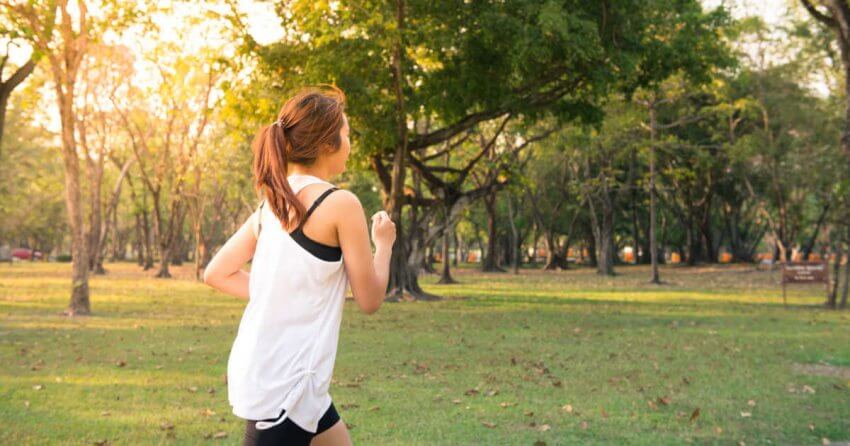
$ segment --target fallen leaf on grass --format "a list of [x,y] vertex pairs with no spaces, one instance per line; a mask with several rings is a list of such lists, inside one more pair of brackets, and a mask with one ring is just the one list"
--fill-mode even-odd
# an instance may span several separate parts
[[562,406],[562,410],[566,411],[568,413],[573,413],[573,406],[569,404],[565,404],[567,405]]
[[580,424],[581,429],[585,429],[584,430],[588,429],[588,425],[587,421],[582,421]]
[[341,404],[341,406],[340,406],[343,410],[347,410],[352,409],[359,408],[359,405],[355,403],[350,403],[346,404]]
[[44,386],[39,384],[40,385],[34,385],[32,388],[37,391],[45,389],[44,388]]
[[461,402],[461,400],[459,399],[454,399],[453,398],[452,403],[456,404],[460,404]]
[[659,407],[651,400],[647,400],[647,403],[650,408],[654,410],[655,410]]
[[750,407],[754,407],[756,404],[757,403],[753,400],[749,400],[748,403],[748,404]]
[[103,416],[110,416],[111,414],[111,412],[109,411],[102,411],[100,415]]
[[93,442],[93,445],[98,446],[109,446],[110,444],[108,440],[104,439],[105,440],[97,441]]
[[468,396],[472,396],[478,394],[479,392],[478,390],[473,388],[474,389],[470,389],[464,392],[464,394]]
[[740,412],[741,416],[741,417],[748,418],[752,416],[753,415],[749,412]]
[[115,364],[119,367],[123,367],[127,365],[126,361],[122,360],[117,360]]
[[482,421],[482,425],[489,428],[495,428],[496,426],[496,424],[488,421]]
[[547,424],[542,424],[544,425],[540,425],[538,428],[539,431],[543,432],[547,431],[551,429],[551,426]]
[[670,401],[671,401],[670,397],[666,396],[662,396],[664,397],[659,397],[657,398],[657,402],[662,405],[669,405]]
[[689,422],[693,422],[695,419],[699,417],[700,413],[700,409],[698,406],[693,412],[690,417]]
[[218,431],[220,432],[216,432],[213,436],[214,439],[220,439],[225,438],[227,437],[227,433],[224,431]]
[[499,406],[503,408],[506,408],[516,404],[517,403],[511,402],[503,402],[499,403]]
[[414,373],[424,373],[430,370],[429,366],[425,363],[421,363],[415,362],[412,361],[414,366]]
[[803,385],[803,388],[802,386],[803,393],[808,393],[813,394],[815,393],[815,389],[812,387],[807,385]]
[[196,386],[192,386],[187,389],[187,390],[192,393],[193,393],[197,392],[198,388]]
[[373,412],[371,411],[376,411],[380,409],[380,407],[376,405],[377,406],[373,406],[368,409],[368,411]]

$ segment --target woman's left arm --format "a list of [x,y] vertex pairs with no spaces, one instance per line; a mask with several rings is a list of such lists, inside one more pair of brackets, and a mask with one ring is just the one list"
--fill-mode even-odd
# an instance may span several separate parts
[[254,256],[257,238],[255,231],[257,212],[254,212],[237,231],[214,256],[205,269],[203,277],[204,283],[225,293],[248,300],[249,296],[248,284],[249,280],[249,273],[241,268]]

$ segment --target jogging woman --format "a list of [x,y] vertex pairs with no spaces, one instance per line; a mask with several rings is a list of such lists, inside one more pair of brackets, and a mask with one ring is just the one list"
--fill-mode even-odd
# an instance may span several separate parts
[[[246,420],[244,445],[351,445],[348,431],[337,412],[328,392],[334,365],[346,288],[350,286],[355,301],[362,311],[374,314],[384,300],[389,274],[391,249],[396,237],[395,226],[384,210],[372,215],[371,236],[376,248],[373,258],[364,210],[355,194],[336,187],[327,181],[345,170],[350,149],[348,121],[344,113],[345,95],[332,85],[304,89],[285,103],[275,122],[262,128],[253,141],[255,186],[261,199],[257,209],[211,260],[204,273],[204,282],[217,289],[248,300],[229,357],[227,371],[228,398],[234,414]],[[240,269],[251,259],[250,273]]]

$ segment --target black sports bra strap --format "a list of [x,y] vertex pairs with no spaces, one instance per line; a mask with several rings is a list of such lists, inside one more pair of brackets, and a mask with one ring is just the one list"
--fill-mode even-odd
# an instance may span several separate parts
[[299,229],[302,227],[313,212],[324,199],[331,193],[340,189],[336,187],[332,187],[323,192],[313,203],[309,209],[300,223],[297,229]]

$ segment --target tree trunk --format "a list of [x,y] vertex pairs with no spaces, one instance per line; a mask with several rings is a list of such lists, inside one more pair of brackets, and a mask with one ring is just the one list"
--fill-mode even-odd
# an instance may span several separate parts
[[72,290],[70,302],[65,314],[69,316],[91,314],[89,298],[88,275],[89,270],[88,251],[83,223],[79,160],[74,137],[74,118],[72,108],[72,98],[62,93],[62,87],[57,85],[57,94],[59,98],[62,126],[63,159],[65,168],[65,180],[66,204],[69,220],[69,227],[71,234],[72,275]]
[[695,266],[702,258],[702,244],[699,236],[696,230],[688,219],[687,221],[686,231],[688,248],[687,265],[690,266]]
[[839,239],[836,245],[835,259],[833,265],[833,270],[831,284],[828,295],[828,299],[826,305],[831,308],[836,308],[837,295],[839,286],[840,278],[841,261],[844,254],[843,249],[843,242]]
[[461,257],[463,253],[461,249],[460,244],[459,238],[457,235],[456,225],[452,227],[451,235],[453,240],[454,245],[454,251],[455,255],[452,261],[454,267],[457,268]]
[[588,260],[589,266],[596,268],[598,264],[597,252],[595,239],[592,235],[586,239],[587,245],[586,247],[588,256]]
[[[842,295],[840,303],[838,308],[842,309],[846,308],[847,303],[848,299],[848,291],[850,291],[850,262],[849,260],[845,266],[844,273],[844,279],[842,287]],[[838,263],[840,264],[840,258]]]
[[512,200],[511,196],[507,196],[507,204],[509,215],[509,219],[511,231],[511,238],[510,242],[511,250],[511,267],[514,274],[519,274],[519,248],[518,244],[520,243],[514,218],[514,214]]
[[454,279],[453,279],[450,273],[450,263],[449,256],[450,237],[454,230],[450,220],[450,210],[446,207],[444,214],[446,219],[445,223],[446,227],[443,232],[442,241],[442,248],[441,252],[442,260],[442,269],[441,276],[438,283],[443,284],[452,284],[459,283]]
[[656,225],[657,213],[655,159],[655,146],[657,138],[657,125],[655,108],[654,103],[649,107],[651,142],[650,143],[650,154],[649,158],[650,170],[649,186],[650,202],[650,225],[649,232],[651,265],[651,275],[650,284],[661,284],[659,273],[658,264],[658,249],[656,239]]
[[488,236],[487,251],[485,252],[484,259],[482,266],[482,271],[487,272],[504,272],[504,270],[497,265],[497,251],[496,253],[497,243],[496,211],[495,207],[496,201],[496,192],[490,192],[482,198],[487,215],[487,228]]
[[194,257],[195,275],[197,281],[202,280],[202,271],[205,266],[204,259],[206,258],[208,247],[203,232],[202,221],[203,223],[203,210],[201,209],[194,222],[193,227],[195,242],[195,253]]
[[820,214],[813,232],[804,246],[802,250],[802,261],[809,261],[810,255],[813,249],[821,228],[827,216],[830,206],[829,202],[823,206]]
[[547,253],[546,263],[543,268],[545,270],[567,269],[566,258],[562,257],[559,252],[558,246],[555,239],[555,232],[546,229],[544,239],[546,245]]
[[[641,244],[640,239],[638,220],[638,194],[636,181],[634,180],[635,176],[634,174],[630,183],[631,191],[631,211],[632,222],[633,254],[633,264],[637,265],[640,263],[639,254]],[[630,168],[634,172],[637,168],[637,149],[631,151]]]
[[136,244],[135,242],[137,257],[137,262],[138,266],[143,266],[145,262],[145,247],[146,243],[144,240],[145,236],[144,232],[142,228],[142,214],[137,212],[135,216],[136,226]]
[[146,208],[142,213],[142,227],[144,235],[144,239],[145,257],[143,265],[143,271],[151,270],[154,266],[154,255],[153,250],[154,246],[153,241],[153,236],[149,219],[149,214]]

